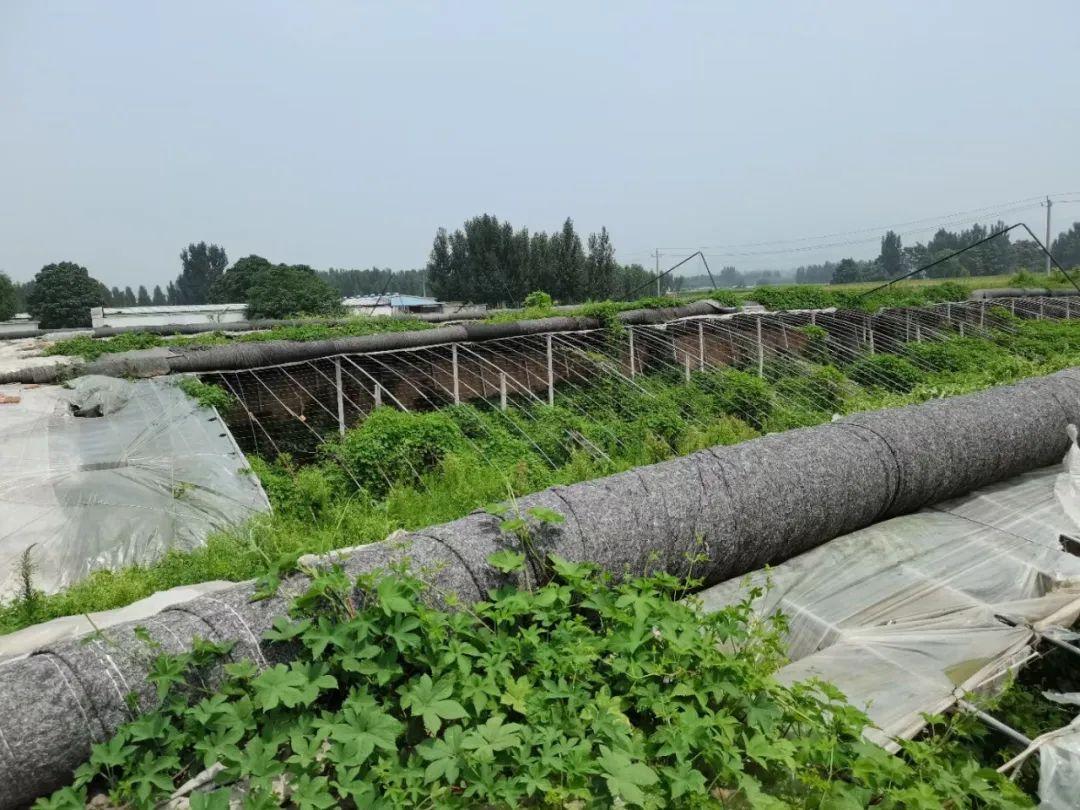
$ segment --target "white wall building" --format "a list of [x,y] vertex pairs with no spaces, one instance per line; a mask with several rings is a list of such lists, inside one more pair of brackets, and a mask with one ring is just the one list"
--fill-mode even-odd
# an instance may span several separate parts
[[118,307],[99,307],[91,309],[92,327],[163,326],[181,324],[227,324],[246,320],[246,304],[206,304],[204,305],[181,305]]

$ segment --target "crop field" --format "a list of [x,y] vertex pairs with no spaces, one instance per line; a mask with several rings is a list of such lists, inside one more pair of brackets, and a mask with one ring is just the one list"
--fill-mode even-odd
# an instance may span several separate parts
[[[770,676],[784,663],[784,618],[756,619],[750,602],[703,614],[692,596],[696,583],[662,575],[616,583],[594,567],[554,560],[552,581],[536,588],[507,587],[465,611],[433,606],[405,568],[370,576],[359,584],[372,598],[357,603],[351,583],[338,569],[319,574],[267,640],[289,651],[287,660],[261,672],[247,664],[225,664],[226,681],[208,692],[197,685],[229,650],[213,645],[156,660],[151,673],[162,705],[98,746],[70,786],[38,804],[41,808],[76,808],[103,791],[115,806],[153,807],[184,781],[208,768],[219,787],[191,794],[191,808],[226,808],[241,784],[244,807],[278,806],[285,795],[296,807],[806,807],[1031,807],[1034,775],[1030,768],[1014,783],[984,765],[1008,758],[1010,748],[966,713],[932,718],[928,732],[893,755],[861,739],[868,720],[827,683],[782,686]],[[269,593],[301,555],[379,540],[396,531],[444,522],[542,488],[585,480],[709,447],[829,421],[836,415],[927,401],[1080,365],[1080,322],[1039,317],[1060,314],[1055,302],[1023,302],[1019,308],[973,307],[775,318],[755,335],[745,318],[628,329],[609,319],[603,328],[563,339],[558,386],[517,388],[504,400],[481,384],[453,405],[445,390],[411,400],[408,410],[392,398],[391,373],[411,379],[441,358],[386,362],[384,404],[371,406],[343,433],[334,419],[279,409],[267,411],[265,431],[279,440],[249,457],[273,504],[273,513],[145,567],[97,572],[69,590],[48,596],[29,590],[0,609],[0,630],[10,631],[48,618],[116,607],[171,586],[217,579],[259,578]],[[1031,736],[1069,721],[1067,708],[1042,700],[1039,689],[1075,690],[1072,671],[1050,656],[993,703],[995,714]],[[211,373],[180,383],[191,398],[228,416],[238,434],[255,406]],[[514,581],[525,559],[507,551],[490,561]],[[539,344],[498,349],[519,366]],[[674,689],[655,673],[682,672]],[[518,531],[512,514],[503,513],[506,531]]]
[[[218,579],[237,581],[259,576],[284,559],[382,539],[397,529],[413,529],[454,519],[485,505],[554,485],[590,479],[715,445],[735,443],[767,433],[826,422],[838,414],[902,405],[964,393],[1080,364],[1080,322],[1012,318],[1006,310],[994,310],[994,328],[976,336],[940,335],[941,339],[895,343],[891,352],[858,352],[814,324],[790,329],[793,349],[771,351],[760,364],[751,347],[735,356],[733,364],[697,370],[673,359],[654,365],[647,374],[611,373],[614,363],[603,351],[608,332],[592,337],[587,361],[594,372],[566,379],[551,404],[524,390],[503,411],[492,397],[434,409],[403,411],[388,401],[343,435],[328,429],[312,451],[314,415],[288,427],[306,438],[299,456],[286,451],[250,457],[275,510],[232,531],[212,536],[205,547],[189,552],[173,552],[154,564],[117,571],[100,570],[66,591],[52,595],[33,593],[0,607],[0,630],[6,632],[54,617],[117,607],[172,586]],[[212,385],[188,383],[192,393],[226,412],[239,405],[230,393]]]

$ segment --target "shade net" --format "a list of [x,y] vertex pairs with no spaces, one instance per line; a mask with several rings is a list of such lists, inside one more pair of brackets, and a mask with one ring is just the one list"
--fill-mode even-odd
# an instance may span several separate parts
[[[1080,612],[1080,559],[1065,549],[1072,545],[1061,536],[1080,536],[1080,450],[1073,444],[1062,464],[1028,473],[911,515],[891,519],[841,537],[772,568],[749,575],[749,583],[767,588],[754,607],[763,615],[781,611],[789,618],[788,651],[792,662],[780,671],[781,679],[789,683],[818,677],[834,684],[877,725],[868,736],[887,747],[895,747],[894,738],[910,738],[925,726],[922,714],[944,711],[966,694],[1001,686],[1010,671],[1032,654],[1037,633],[1073,623]],[[1075,797],[1080,789],[1080,743],[1075,732],[1061,732],[1042,747],[1043,802],[1046,807],[1073,807],[1060,801],[1065,794]],[[701,593],[707,610],[734,603],[746,594],[747,579],[728,581]]]
[[21,589],[21,561],[28,548],[34,588],[50,593],[76,582],[92,571],[153,562],[170,549],[189,550],[202,545],[209,534],[269,508],[265,494],[216,411],[200,406],[169,380],[129,381],[104,377],[84,377],[64,386],[5,388],[11,399],[0,407],[0,598],[10,597]]

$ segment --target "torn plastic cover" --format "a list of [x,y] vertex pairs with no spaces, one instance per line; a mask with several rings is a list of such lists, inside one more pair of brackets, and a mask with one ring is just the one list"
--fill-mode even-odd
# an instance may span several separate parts
[[[769,570],[754,572],[748,581],[769,587],[755,606],[763,615],[780,610],[789,618],[788,652],[792,662],[781,670],[780,679],[790,683],[816,677],[834,683],[854,705],[864,708],[877,727],[866,736],[895,751],[895,738],[912,738],[925,724],[921,714],[944,711],[967,692],[992,689],[1003,682],[1009,671],[1031,655],[1037,632],[1052,626],[1069,626],[1080,612],[1080,559],[1063,549],[1062,535],[1080,536],[1080,450],[1073,444],[1062,464],[1032,472],[917,513],[888,520],[836,539]],[[1063,735],[1043,752],[1044,763],[1052,756],[1049,779],[1056,784],[1066,780],[1074,797],[1080,789],[1080,742],[1075,734]],[[700,594],[706,609],[717,609],[744,597],[747,579],[724,582]]]
[[129,381],[103,377],[84,377],[67,386],[28,386],[9,392],[18,394],[20,402],[0,406],[0,599],[19,592],[21,556],[30,546],[34,587],[50,593],[78,581],[93,570],[154,562],[170,549],[189,550],[202,545],[209,534],[269,508],[265,493],[215,410],[199,406],[170,380]]

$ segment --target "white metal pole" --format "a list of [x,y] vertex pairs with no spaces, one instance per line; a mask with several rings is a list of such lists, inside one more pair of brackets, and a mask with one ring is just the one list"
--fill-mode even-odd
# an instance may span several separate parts
[[685,369],[685,379],[688,384],[691,378],[691,358],[689,353],[684,353]]
[[377,408],[382,406],[382,386],[376,381],[374,391],[374,407]]
[[762,327],[761,316],[759,315],[756,319],[756,328],[758,363],[758,371],[759,377],[763,377],[764,367],[764,356],[762,336]]
[[552,337],[549,333],[546,337],[548,387],[548,402],[549,406],[553,406],[554,402],[554,385],[553,358]]
[[699,370],[704,372],[705,366],[705,346],[704,337],[703,322],[699,320],[698,323],[698,338]]
[[500,394],[500,408],[503,412],[507,410],[507,377],[505,372],[500,372],[499,378]]
[[453,401],[455,405],[460,404],[459,374],[458,361],[458,345],[455,343],[451,344],[452,354],[452,381]]
[[630,377],[633,378],[636,376],[636,359],[635,354],[634,331],[633,326],[628,326],[629,352],[629,368]]
[[346,430],[344,411],[344,403],[342,377],[341,362],[340,356],[334,359],[335,371],[336,398],[338,423],[340,435],[344,435]]

